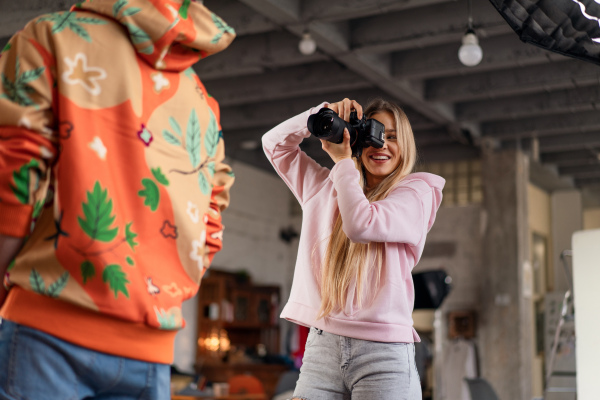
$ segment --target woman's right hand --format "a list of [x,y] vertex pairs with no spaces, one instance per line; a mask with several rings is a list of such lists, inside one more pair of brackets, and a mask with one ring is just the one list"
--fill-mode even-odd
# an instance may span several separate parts
[[341,101],[337,102],[324,106],[330,109],[337,113],[339,117],[348,122],[349,122],[351,111],[356,110],[358,119],[361,119],[363,115],[363,111],[362,107],[359,103],[354,100],[352,100],[345,98]]

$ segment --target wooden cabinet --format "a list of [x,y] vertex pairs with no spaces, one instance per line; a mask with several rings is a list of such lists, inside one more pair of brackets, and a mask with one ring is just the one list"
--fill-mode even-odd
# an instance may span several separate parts
[[[278,286],[253,285],[247,276],[211,269],[209,275],[202,280],[199,293],[198,322],[198,356],[215,356],[215,353],[226,353],[228,344],[230,347],[264,350],[269,354],[280,354],[278,314],[280,299],[280,290]],[[227,345],[225,335],[230,340]]]
[[267,395],[271,398],[279,377],[289,367],[282,365],[261,363],[257,357],[251,358],[246,353],[280,355],[279,313],[280,291],[279,286],[254,285],[247,276],[240,275],[211,268],[209,274],[203,278],[198,295],[198,344],[196,372],[213,382],[226,382],[231,376],[242,373],[249,373],[257,377],[263,383]]

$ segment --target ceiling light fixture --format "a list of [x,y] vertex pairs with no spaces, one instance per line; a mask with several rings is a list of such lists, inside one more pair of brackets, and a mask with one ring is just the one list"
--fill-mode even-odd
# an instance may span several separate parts
[[315,41],[307,30],[303,34],[298,46],[300,52],[304,55],[309,55],[313,54],[316,50],[317,45]]
[[470,67],[478,65],[482,59],[482,50],[478,43],[478,39],[473,28],[471,9],[471,0],[468,0],[468,28],[463,37],[462,38],[462,44],[459,50],[458,55],[459,59],[463,65]]

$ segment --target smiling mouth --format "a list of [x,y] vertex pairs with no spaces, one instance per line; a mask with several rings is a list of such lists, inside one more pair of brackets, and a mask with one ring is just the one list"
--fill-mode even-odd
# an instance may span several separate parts
[[382,155],[370,155],[369,158],[376,161],[385,161],[390,159],[391,158],[390,156]]

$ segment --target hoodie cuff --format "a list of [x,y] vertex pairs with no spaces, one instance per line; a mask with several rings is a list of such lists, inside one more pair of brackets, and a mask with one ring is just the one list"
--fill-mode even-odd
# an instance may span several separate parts
[[347,177],[358,180],[360,177],[359,171],[356,168],[353,158],[349,158],[340,161],[336,163],[330,172],[329,176],[333,183],[339,182],[343,177]]

